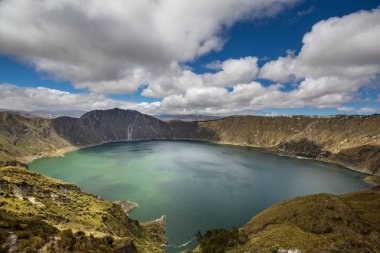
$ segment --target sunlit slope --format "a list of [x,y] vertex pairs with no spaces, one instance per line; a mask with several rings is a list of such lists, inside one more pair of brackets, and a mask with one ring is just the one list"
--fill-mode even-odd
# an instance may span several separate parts
[[194,252],[207,252],[211,249],[218,250],[222,249],[229,253],[248,252],[255,252],[259,253],[276,252],[276,249],[297,249],[305,253],[336,252],[380,252],[380,191],[363,191],[340,196],[323,194],[300,197],[281,202],[257,215],[239,230],[233,231],[214,230],[203,236],[201,244]]
[[213,140],[220,142],[241,145],[248,145],[263,148],[275,153],[290,155],[335,162],[343,165],[373,174],[379,173],[380,169],[380,115],[362,116],[345,116],[318,117],[297,116],[285,117],[269,117],[251,116],[229,117],[224,119],[199,123],[200,127],[216,134]]
[[[125,252],[120,249],[127,248],[136,249],[136,251],[125,251],[129,252],[161,252],[161,244],[165,242],[163,224],[159,222],[153,222],[145,225],[129,218],[120,204],[104,200],[96,196],[81,192],[79,187],[40,175],[29,171],[23,167],[6,166],[0,168],[0,248],[9,250],[11,234],[16,240],[17,252],[32,248],[36,250],[45,247],[63,250],[69,246],[81,253],[81,247],[85,248],[87,252],[90,248],[98,252]],[[50,245],[52,236],[64,237],[58,240],[58,246]]]
[[8,112],[0,112],[0,161],[9,160],[21,160],[25,161],[28,160],[27,156],[39,156],[71,146],[71,144],[57,134],[53,127],[50,119],[37,117],[31,118],[22,116],[16,113]]

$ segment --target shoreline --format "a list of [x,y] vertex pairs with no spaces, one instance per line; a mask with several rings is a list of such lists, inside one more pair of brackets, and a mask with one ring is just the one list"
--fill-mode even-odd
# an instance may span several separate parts
[[[377,178],[380,178],[380,176],[371,173],[365,170],[332,160],[326,159],[311,158],[299,156],[284,152],[285,151],[277,152],[270,148],[273,147],[262,147],[254,145],[238,143],[213,141],[201,139],[177,138],[159,138],[155,139],[143,139],[125,140],[109,141],[100,143],[77,147],[78,146],[70,146],[62,148],[41,154],[35,155],[26,156],[18,158],[21,162],[29,164],[35,160],[40,158],[59,157],[64,157],[66,153],[82,149],[99,146],[104,144],[124,142],[131,142],[154,141],[180,141],[201,142],[218,145],[228,145],[238,147],[245,147],[258,149],[261,152],[279,156],[287,157],[297,159],[318,161],[336,165],[349,170],[358,172],[363,174],[362,180],[367,183],[373,186],[380,185],[375,182],[378,182]],[[368,178],[373,178],[372,180]]]
[[332,164],[337,165],[345,169],[358,172],[367,175],[367,176],[380,177],[367,171],[363,169],[352,166],[332,160],[326,159],[311,158],[300,156],[299,156],[282,151],[277,152],[270,148],[273,148],[271,147],[262,147],[253,145],[225,142],[209,142],[211,143],[223,145],[228,145],[242,147],[246,147],[259,149],[261,152],[279,156],[292,158],[304,160],[310,160],[328,163],[328,164]]
[[[47,152],[39,154],[26,156],[15,158],[15,159],[25,163],[29,164],[35,160],[38,159],[42,158],[57,157],[64,157],[66,153],[77,150],[82,149],[81,147],[69,146],[67,147],[61,148]],[[87,147],[82,147],[85,148]]]

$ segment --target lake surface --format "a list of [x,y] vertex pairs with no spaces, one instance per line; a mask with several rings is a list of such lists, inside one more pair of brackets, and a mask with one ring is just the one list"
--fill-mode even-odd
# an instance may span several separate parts
[[[30,169],[48,176],[79,185],[84,190],[110,200],[129,200],[137,203],[141,206],[130,213],[130,217],[143,221],[147,221],[159,218],[162,214],[166,215],[167,236],[171,245],[180,245],[194,238],[195,232],[220,227],[230,228],[242,226],[256,214],[282,200],[292,197],[322,192],[340,194],[370,187],[361,180],[363,174],[334,165],[316,161],[295,159],[264,153],[257,149],[186,141],[143,141],[141,142],[126,142],[112,143],[71,152],[62,157],[37,159],[30,164]],[[168,252],[178,252],[184,248],[168,247]],[[193,240],[190,246],[196,245]]]

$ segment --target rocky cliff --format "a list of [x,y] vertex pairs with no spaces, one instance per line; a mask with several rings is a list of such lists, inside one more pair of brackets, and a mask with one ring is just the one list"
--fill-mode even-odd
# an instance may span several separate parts
[[115,108],[115,109],[103,111],[99,110],[89,112],[85,114],[80,118],[60,117],[52,120],[52,125],[55,131],[59,136],[68,141],[73,145],[79,146],[83,146],[116,141],[123,141],[157,139],[170,138],[171,130],[169,124],[151,116],[142,114],[136,111],[130,110],[123,110]]
[[253,116],[234,116],[216,120],[191,122],[177,121],[164,122],[154,117],[130,110],[113,109],[102,111],[91,111],[79,118],[61,117],[53,119],[35,118],[26,118],[12,113],[0,112],[0,159],[22,159],[29,155],[39,156],[63,148],[79,148],[114,141],[122,141],[160,139],[180,139],[201,140],[222,143],[258,147],[273,153],[321,160],[332,162],[364,172],[380,175],[380,115],[362,116],[345,116],[347,115],[313,117],[303,116],[275,117]]

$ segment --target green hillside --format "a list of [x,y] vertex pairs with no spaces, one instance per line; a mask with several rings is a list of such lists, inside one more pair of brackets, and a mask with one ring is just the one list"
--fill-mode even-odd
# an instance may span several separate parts
[[59,151],[72,147],[70,143],[64,139],[58,136],[52,125],[51,119],[37,117],[31,118],[22,116],[16,113],[8,112],[0,112],[0,161],[15,160],[20,160],[24,162],[27,162],[35,157],[43,156],[49,154],[59,153]]
[[208,253],[213,252],[229,252],[233,253],[248,252],[266,253],[271,252],[276,252],[280,249],[297,249],[303,252],[311,253],[332,252],[380,252],[380,191],[371,190],[353,193],[339,196],[327,194],[322,194],[300,197],[284,201],[266,210],[252,218],[243,228],[234,231],[220,230],[213,230],[206,233],[200,240],[200,246],[192,252]]
[[[0,169],[0,251],[12,250],[12,252],[34,252],[44,248],[64,252],[69,249],[76,252],[90,251],[91,248],[96,252],[162,252],[161,244],[165,243],[163,221],[158,221],[142,224],[128,217],[125,209],[118,203],[103,200],[96,196],[81,192],[79,187],[46,177],[29,171],[24,167],[7,166]],[[121,251],[128,247],[133,251]]]

